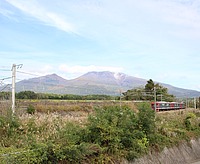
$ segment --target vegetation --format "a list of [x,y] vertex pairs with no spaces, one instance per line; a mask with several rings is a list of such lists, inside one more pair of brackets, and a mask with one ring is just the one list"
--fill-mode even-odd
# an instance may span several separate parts
[[37,98],[37,94],[35,92],[31,91],[24,91],[20,92],[16,94],[16,98],[21,99],[36,99]]
[[172,95],[168,94],[168,89],[157,83],[157,84],[154,83],[152,79],[151,79],[147,81],[147,83],[144,88],[135,88],[131,90],[127,90],[129,91],[123,93],[125,101],[126,100],[150,100],[150,101],[154,100],[154,87],[156,91],[156,99],[159,101],[163,101],[161,100],[168,101],[174,101],[175,97]]
[[[106,95],[80,95],[66,94],[62,95],[50,93],[36,93],[32,91],[22,91],[18,93],[16,93],[16,98],[19,99],[46,99],[63,100],[113,100],[118,99],[120,98],[112,96]],[[4,97],[4,95],[7,97],[8,97],[7,95],[3,94],[2,95],[1,97]]]
[[0,92],[0,100],[9,100],[11,97],[11,92]]
[[33,105],[29,105],[27,108],[27,113],[30,114],[34,114],[35,112],[35,107]]
[[103,106],[97,106],[85,121],[80,124],[75,121],[66,121],[65,117],[51,113],[42,115],[34,111],[33,106],[29,106],[31,115],[26,116],[14,117],[10,114],[0,116],[0,137],[1,141],[0,146],[0,157],[1,163],[109,163],[120,162],[122,159],[133,160],[152,150],[161,150],[166,146],[171,146],[185,140],[196,137],[200,135],[200,113],[198,110],[192,111],[181,111],[160,113],[156,113],[152,110],[148,103],[138,103],[137,107],[138,111],[133,110],[130,106],[125,105]]

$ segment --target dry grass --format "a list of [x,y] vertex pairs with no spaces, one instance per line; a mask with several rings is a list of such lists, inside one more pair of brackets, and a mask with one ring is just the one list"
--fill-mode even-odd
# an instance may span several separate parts
[[66,125],[66,124],[71,122],[77,124],[84,126],[86,122],[88,114],[85,112],[71,112],[62,114],[58,113],[48,113],[50,114],[44,113],[38,113],[38,112],[33,115],[27,114],[22,114],[19,118],[22,126],[21,129],[23,129],[25,135],[26,134],[28,136],[27,134],[31,133],[31,135],[35,134],[34,135],[37,142],[46,142],[50,138],[55,140],[58,136],[59,134],[58,132],[63,129]]
[[[131,107],[131,109],[136,110],[136,109],[135,105],[131,102],[125,102],[119,103],[121,102],[103,101],[60,101],[52,100],[46,101],[48,100],[42,101],[29,101],[25,100],[27,101],[22,101],[18,102],[17,107],[18,105],[18,116],[23,126],[22,128],[26,130],[29,129],[30,131],[30,126],[33,126],[33,132],[36,136],[37,140],[41,141],[44,140],[48,140],[48,138],[53,136],[56,137],[56,133],[65,126],[68,122],[76,123],[79,125],[83,126],[86,124],[87,120],[89,114],[93,113],[95,107],[99,107],[115,105],[125,105]],[[30,104],[34,106],[36,110],[35,114],[31,115],[32,114],[27,114],[25,106],[31,105]],[[29,132],[25,132],[26,134]],[[34,130],[35,127],[36,130]]]
[[17,102],[17,106],[19,110],[21,109],[25,109],[27,106],[32,105],[33,105],[36,111],[42,113],[49,113],[56,112],[60,113],[65,112],[69,112],[73,111],[76,112],[83,111],[89,113],[93,111],[95,107],[111,106],[115,106],[126,105],[130,107],[135,110],[136,110],[136,108],[133,102],[127,101],[121,101],[123,102],[115,101],[90,101],[84,100],[86,101],[80,100],[82,101],[74,100],[33,100],[21,100]]
[[10,100],[6,100],[2,101],[1,99],[0,104],[0,115],[7,115],[8,109],[11,109],[11,101]]

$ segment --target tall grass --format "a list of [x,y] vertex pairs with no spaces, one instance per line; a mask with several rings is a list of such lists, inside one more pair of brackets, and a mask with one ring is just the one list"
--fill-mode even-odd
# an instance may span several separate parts
[[[0,157],[1,163],[88,163],[110,163],[119,162],[123,158],[132,160],[138,157],[152,149],[161,150],[166,146],[171,146],[183,140],[200,135],[200,113],[198,110],[192,111],[182,111],[158,113],[154,113],[148,104],[143,104],[139,105],[137,110],[134,104],[127,102],[122,103],[118,102],[112,102],[110,106],[108,102],[77,102],[62,101],[59,105],[59,101],[27,101],[18,103],[17,107],[32,105],[36,108],[35,114],[29,114],[25,111],[19,114],[17,118],[8,113],[0,116]],[[51,111],[49,107],[53,108]]]

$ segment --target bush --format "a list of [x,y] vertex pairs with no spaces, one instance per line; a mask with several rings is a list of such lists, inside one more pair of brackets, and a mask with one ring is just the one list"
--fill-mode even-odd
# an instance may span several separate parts
[[8,115],[7,117],[4,116],[0,116],[0,141],[1,139],[0,148],[1,146],[5,147],[9,147],[13,145],[16,145],[17,141],[21,140],[19,138],[22,136],[20,131],[20,127],[21,123],[18,118],[12,115]]
[[185,126],[188,131],[193,130],[194,130],[194,126],[192,124],[192,119],[193,121],[196,117],[197,116],[193,113],[189,112],[184,120],[184,122]]
[[30,114],[34,114],[35,112],[35,107],[33,105],[29,105],[27,108],[27,113]]
[[[88,124],[86,128],[87,132],[84,136],[85,142],[94,143],[100,145],[105,151],[105,153],[112,155],[118,155],[129,159],[133,159],[140,156],[147,151],[148,147],[148,140],[146,134],[138,128],[138,124],[139,120],[135,113],[130,108],[125,106],[121,107],[117,106],[109,106],[111,107],[97,108],[95,111],[95,115],[90,115],[88,120]],[[133,153],[129,153],[129,151],[132,152]]]
[[140,129],[145,132],[146,136],[147,135],[151,134],[155,132],[155,111],[151,108],[149,103],[142,103],[138,105],[139,114],[138,112],[139,129]]

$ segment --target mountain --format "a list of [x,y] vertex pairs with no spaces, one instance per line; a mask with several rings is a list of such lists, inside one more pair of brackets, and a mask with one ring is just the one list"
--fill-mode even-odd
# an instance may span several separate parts
[[128,90],[128,89],[132,89],[134,87],[138,87],[144,85],[146,82],[146,80],[137,78],[121,73],[116,73],[104,71],[105,72],[89,72],[75,79],[69,81],[70,86],[72,86],[78,88],[81,94],[102,94],[115,95],[119,95],[122,91],[124,92]]
[[65,79],[55,74],[50,74],[52,75],[40,76],[42,77],[32,78],[27,80],[23,80],[19,82],[16,83],[16,92],[18,92],[28,90],[36,92],[54,93],[54,92],[59,94],[63,94],[62,89],[63,88],[67,85],[68,80]]
[[130,76],[127,75],[122,73],[116,73],[110,72],[104,71],[106,72],[90,72],[83,75],[77,78],[72,80],[73,83],[75,83],[83,85],[92,85],[105,86],[114,87],[114,86],[120,89],[119,87],[125,88],[123,87],[125,87],[129,88],[135,86],[133,87],[137,87],[145,84],[146,82],[146,80],[144,79],[137,78]]
[[160,83],[161,85],[167,88],[168,88],[168,92],[171,94],[175,95],[177,97],[181,97],[179,98],[186,97],[191,97],[189,98],[194,97],[200,97],[200,92],[198,91],[186,89],[175,87],[171,85]]
[[[89,72],[75,79],[67,80],[55,74],[48,75],[44,76],[21,81],[16,83],[16,91],[18,92],[22,91],[29,90],[36,92],[50,93],[61,94],[76,94],[80,95],[95,94],[118,95],[122,92],[138,87],[143,87],[147,83],[147,79],[138,78],[121,73],[116,73],[106,71],[102,72]],[[164,87],[168,88],[169,93],[174,95],[178,97],[200,97],[200,92],[193,90],[184,89],[172,86],[168,84],[160,83]]]

